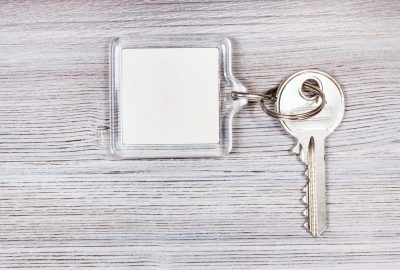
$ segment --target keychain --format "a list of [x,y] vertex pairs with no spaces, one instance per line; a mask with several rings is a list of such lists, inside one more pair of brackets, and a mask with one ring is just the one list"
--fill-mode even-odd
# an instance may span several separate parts
[[[244,85],[234,77],[231,65],[231,43],[229,39],[213,36],[193,37],[167,36],[117,39],[112,42],[110,51],[111,97],[111,119],[110,149],[116,158],[143,158],[200,157],[221,156],[230,152],[232,148],[232,122],[235,114],[249,102],[257,101],[266,114],[279,120],[287,132],[297,139],[297,143],[293,150],[307,166],[306,175],[308,179],[304,198],[307,208],[303,213],[307,218],[306,227],[313,236],[320,236],[326,228],[325,173],[325,139],[340,123],[344,114],[344,95],[338,83],[326,73],[316,70],[306,70],[298,72],[289,77],[281,84],[262,94],[249,93]],[[274,102],[274,109],[267,106],[269,101]]]

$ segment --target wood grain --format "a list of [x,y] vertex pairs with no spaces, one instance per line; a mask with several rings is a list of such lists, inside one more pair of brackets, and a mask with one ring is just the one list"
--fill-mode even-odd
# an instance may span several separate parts
[[[398,1],[217,1],[213,2],[95,1],[0,1],[0,269],[61,269],[65,268],[132,269],[398,269],[400,264],[400,140],[400,75],[400,6]],[[327,142],[327,171],[329,226],[322,238],[314,239],[303,228],[301,189],[305,184],[304,167],[297,157],[288,153],[294,141],[275,120],[264,116],[256,105],[248,107],[238,115],[234,128],[234,153],[221,159],[196,159],[116,161],[107,157],[103,134],[108,124],[108,46],[113,37],[143,35],[189,34],[208,33],[227,34],[233,41],[235,75],[252,91],[261,93],[295,71],[307,68],[318,68],[332,74],[343,85],[347,105],[344,121]]]

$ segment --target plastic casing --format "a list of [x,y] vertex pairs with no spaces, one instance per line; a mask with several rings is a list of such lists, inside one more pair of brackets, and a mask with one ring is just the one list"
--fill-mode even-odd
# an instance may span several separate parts
[[[232,53],[231,42],[228,37],[213,36],[208,35],[204,36],[169,36],[122,38],[117,38],[112,41],[110,47],[110,139],[110,151],[114,157],[124,159],[163,158],[217,157],[222,156],[229,153],[232,148],[232,123],[234,115],[247,103],[247,99],[241,99],[233,100],[231,97],[231,91],[247,92],[246,88],[235,78],[232,72],[231,55]],[[218,48],[219,54],[219,143],[212,144],[124,144],[122,138],[122,115],[121,110],[122,70],[122,50],[131,48]],[[202,74],[197,74],[200,78]]]

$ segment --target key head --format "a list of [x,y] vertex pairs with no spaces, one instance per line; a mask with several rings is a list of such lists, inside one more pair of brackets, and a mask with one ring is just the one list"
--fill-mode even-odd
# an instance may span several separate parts
[[276,109],[278,113],[287,114],[296,114],[312,110],[318,106],[320,100],[307,96],[307,94],[302,91],[303,83],[308,80],[318,84],[318,85],[325,95],[326,103],[322,111],[308,119],[302,120],[292,120],[282,119],[281,123],[286,130],[295,137],[298,132],[306,129],[313,130],[326,130],[326,136],[333,132],[340,123],[343,117],[345,108],[344,103],[344,97],[343,92],[338,83],[329,75],[321,71],[315,70],[305,70],[294,74],[284,81],[280,86],[277,93]]

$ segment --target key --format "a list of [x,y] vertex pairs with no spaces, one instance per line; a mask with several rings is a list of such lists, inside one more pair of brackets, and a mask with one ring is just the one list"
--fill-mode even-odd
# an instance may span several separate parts
[[304,211],[307,221],[304,225],[314,237],[318,237],[324,232],[327,222],[325,191],[325,141],[327,136],[333,132],[340,123],[344,114],[344,95],[338,83],[330,76],[323,72],[315,70],[306,70],[295,74],[290,77],[279,87],[277,95],[276,109],[278,113],[289,114],[295,114],[308,111],[317,107],[322,98],[311,96],[302,90],[304,82],[316,85],[321,89],[325,96],[325,106],[319,113],[305,120],[290,120],[282,119],[281,123],[286,130],[297,139],[297,143],[293,150],[307,166],[305,173],[308,179],[308,183],[304,189],[305,193],[303,200],[306,204],[306,210]]

